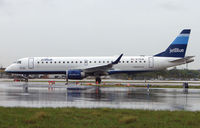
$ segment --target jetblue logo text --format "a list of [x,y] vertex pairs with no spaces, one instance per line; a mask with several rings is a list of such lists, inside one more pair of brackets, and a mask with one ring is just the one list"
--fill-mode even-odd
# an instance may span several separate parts
[[45,59],[41,59],[41,61],[52,61],[52,59],[46,58]]
[[180,53],[184,52],[184,49],[174,48],[172,50],[171,48],[169,52],[172,53]]

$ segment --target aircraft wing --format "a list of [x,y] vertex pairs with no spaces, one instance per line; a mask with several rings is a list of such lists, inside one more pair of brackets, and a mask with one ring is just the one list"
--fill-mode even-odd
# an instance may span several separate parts
[[184,62],[188,63],[194,61],[194,58],[193,60],[194,56],[186,56],[186,57],[174,60],[172,60],[169,62],[175,63],[180,62]]
[[83,69],[82,70],[86,73],[97,73],[98,74],[99,73],[103,73],[112,68],[114,64],[115,65],[118,64],[123,55],[122,53],[114,62],[108,64],[96,66],[87,67]]

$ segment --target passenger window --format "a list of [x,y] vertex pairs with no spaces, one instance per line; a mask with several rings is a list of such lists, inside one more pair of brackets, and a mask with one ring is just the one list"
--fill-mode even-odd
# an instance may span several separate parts
[[69,63],[69,61],[66,62]]
[[129,63],[129,61],[126,62]]
[[36,62],[39,64],[41,62]]
[[101,63],[101,61],[98,62]]
[[89,61],[89,63],[92,63],[92,61]]
[[60,60],[59,63],[61,63]]
[[82,63],[82,61],[79,62]]
[[109,63],[109,61],[106,62]]
[[65,63],[65,61],[62,62]]
[[48,63],[47,61],[46,63]]
[[78,61],[75,62],[78,63]]
[[50,63],[52,64],[52,60]]
[[102,62],[105,63],[105,61]]
[[96,61],[93,62],[96,63]]
[[133,61],[130,62],[133,63]]
[[73,63],[73,61],[70,62]]
[[56,60],[54,63],[56,64]]

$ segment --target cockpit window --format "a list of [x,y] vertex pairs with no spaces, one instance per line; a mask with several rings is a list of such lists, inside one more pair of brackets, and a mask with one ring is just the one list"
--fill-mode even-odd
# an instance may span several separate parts
[[17,61],[17,64],[21,64],[21,61]]

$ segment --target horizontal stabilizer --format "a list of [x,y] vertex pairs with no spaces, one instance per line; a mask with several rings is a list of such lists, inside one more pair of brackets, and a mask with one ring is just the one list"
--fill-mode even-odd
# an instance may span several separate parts
[[189,63],[189,62],[193,62],[195,60],[193,58],[196,56],[186,56],[186,57],[174,60],[168,62],[176,63],[180,62],[178,63],[182,62]]

